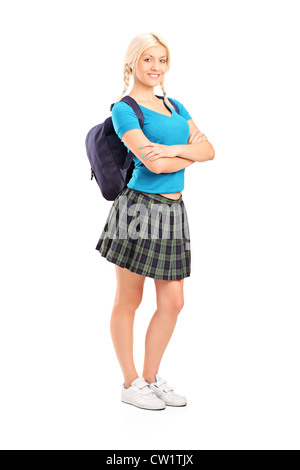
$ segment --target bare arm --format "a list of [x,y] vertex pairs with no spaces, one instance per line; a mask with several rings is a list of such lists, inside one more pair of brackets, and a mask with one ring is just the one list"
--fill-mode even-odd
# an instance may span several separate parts
[[[215,155],[215,151],[212,145],[207,141],[203,141],[205,142],[193,143],[195,144],[175,145],[175,154],[179,157],[189,159],[195,162],[202,162],[213,159]],[[177,158],[176,156],[172,158]]]
[[145,146],[139,144],[151,143],[140,129],[133,129],[128,131],[123,135],[122,139],[125,144],[144,165],[151,171],[158,174],[161,173],[170,173],[175,172],[187,167],[194,163],[191,159],[187,159],[179,157],[168,157],[160,158],[153,162],[150,162],[150,159],[144,159],[144,155],[147,153],[143,150]]
[[151,142],[144,134],[141,129],[135,128],[128,131],[123,134],[122,139],[124,143],[131,152],[146,166],[151,172],[156,173],[158,172],[158,161],[153,162],[152,161],[150,165],[150,159],[145,159],[144,157],[146,153],[143,148],[143,144],[144,145]]
[[157,159],[156,163],[157,167],[157,173],[171,173],[176,172],[185,168],[191,165],[196,162],[189,159],[184,158],[180,157],[163,157],[165,158],[161,158]]

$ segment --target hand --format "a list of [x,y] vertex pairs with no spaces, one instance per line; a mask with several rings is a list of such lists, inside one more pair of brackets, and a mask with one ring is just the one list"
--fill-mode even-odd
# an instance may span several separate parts
[[188,144],[192,144],[202,142],[207,141],[207,137],[198,129],[195,129],[190,135],[188,142]]
[[[154,161],[162,157],[175,157],[176,155],[176,150],[175,145],[166,145],[155,143],[150,142],[142,147],[143,153],[143,155],[152,161]],[[143,150],[146,149],[145,151]]]

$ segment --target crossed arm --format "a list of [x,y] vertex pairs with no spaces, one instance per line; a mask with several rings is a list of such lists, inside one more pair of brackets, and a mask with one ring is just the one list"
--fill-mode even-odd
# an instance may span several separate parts
[[197,127],[193,120],[191,118],[188,122],[190,130],[188,144],[182,145],[173,145],[171,151],[176,156],[160,158],[154,162],[157,166],[157,172],[162,173],[169,173],[178,171],[191,165],[196,162],[202,162],[213,159],[215,155],[214,147],[208,142],[206,137]]
[[157,159],[155,163],[158,167],[158,173],[166,173],[175,172],[187,167],[196,162],[202,162],[213,159],[215,155],[215,152],[211,144],[207,140],[199,143],[193,143],[182,145],[174,145],[174,152],[179,156],[173,157],[166,157]]
[[214,159],[215,153],[213,146],[206,140],[204,140],[200,142],[190,142],[184,145],[173,145],[171,151],[178,156],[172,157],[159,158],[154,162],[157,166],[157,172],[162,173],[168,173],[175,172],[187,167],[196,162],[202,162]]
[[177,156],[179,157],[169,157],[161,158],[156,161],[156,164],[158,168],[158,173],[169,173],[176,172],[185,168],[195,163],[195,161],[185,158],[181,157]]
[[[128,131],[123,135],[122,139],[125,144],[148,169],[155,173],[169,173],[176,172],[189,166],[196,162],[202,162],[213,159],[215,155],[214,147],[209,143],[204,135],[198,129],[192,119],[188,121],[190,129],[188,144],[180,145],[163,146],[159,144],[152,143],[140,129],[133,129]],[[162,157],[156,158],[149,155],[152,151],[151,146],[159,146],[161,151],[165,152]]]

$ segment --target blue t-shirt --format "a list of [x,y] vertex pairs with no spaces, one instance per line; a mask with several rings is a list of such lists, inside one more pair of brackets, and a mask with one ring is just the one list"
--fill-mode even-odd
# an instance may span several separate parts
[[[143,106],[139,105],[144,115],[144,122],[143,129],[141,129],[137,116],[129,105],[123,101],[116,102],[112,109],[112,121],[116,133],[121,140],[126,131],[137,128],[140,129],[151,142],[167,145],[172,145],[187,144],[189,137],[189,125],[187,121],[192,118],[183,105],[175,99],[171,98],[177,105],[179,109],[179,114],[171,107],[172,116],[167,116],[149,109]],[[149,193],[175,193],[183,190],[184,186],[184,169],[171,173],[163,173],[157,174],[151,171],[135,156],[133,156],[134,168],[132,176],[127,185],[130,188]]]

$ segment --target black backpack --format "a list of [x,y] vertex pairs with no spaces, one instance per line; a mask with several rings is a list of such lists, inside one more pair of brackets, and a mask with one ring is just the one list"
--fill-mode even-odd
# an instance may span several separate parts
[[[115,200],[118,195],[127,185],[132,176],[134,165],[133,159],[134,155],[131,151],[128,152],[127,148],[115,132],[111,117],[108,117],[104,122],[91,128],[86,137],[85,142],[87,154],[91,168],[91,180],[94,177],[105,199],[111,201]],[[138,118],[141,129],[143,128],[144,120],[144,116],[139,106],[133,98],[127,95],[120,101],[125,101],[133,110]],[[170,99],[169,100],[179,115],[179,111],[177,105]],[[163,96],[156,95],[158,98],[163,99]],[[110,106],[111,111],[115,103]]]

